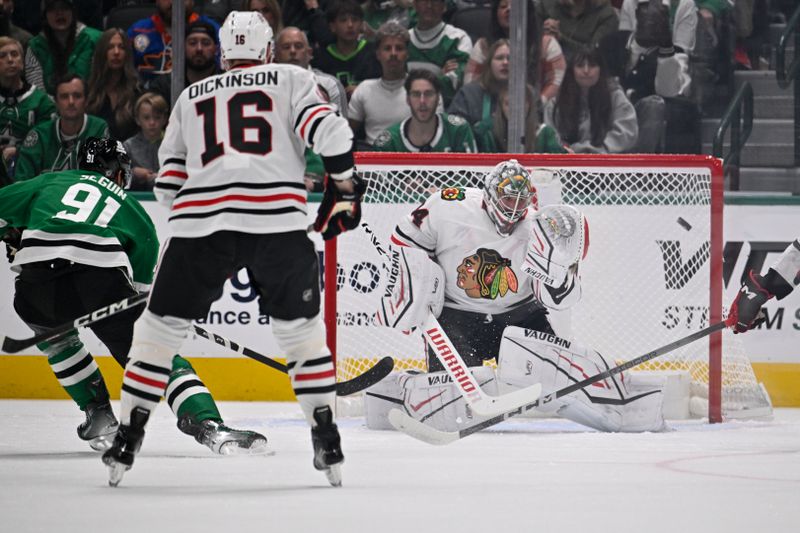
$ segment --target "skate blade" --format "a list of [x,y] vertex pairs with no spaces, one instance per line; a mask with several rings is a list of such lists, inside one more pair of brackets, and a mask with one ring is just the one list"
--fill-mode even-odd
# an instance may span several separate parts
[[270,456],[275,455],[275,451],[269,448],[266,440],[259,439],[255,441],[247,448],[240,446],[238,442],[232,441],[224,443],[219,449],[218,454],[228,456],[266,455]]
[[109,478],[108,483],[110,487],[117,487],[121,481],[126,471],[127,471],[131,468],[129,466],[119,463],[114,462],[113,464],[108,465],[109,471]]
[[102,435],[91,439],[87,442],[91,448],[96,451],[105,451],[109,449],[112,445],[115,437],[115,433],[112,433],[108,435]]
[[342,487],[342,483],[341,464],[336,464],[331,466],[324,470],[324,472],[327,478],[329,483],[334,487]]

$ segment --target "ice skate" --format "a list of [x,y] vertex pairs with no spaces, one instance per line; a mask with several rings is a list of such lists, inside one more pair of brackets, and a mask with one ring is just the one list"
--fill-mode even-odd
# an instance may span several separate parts
[[104,464],[109,467],[109,486],[114,487],[118,486],[125,472],[131,469],[136,454],[140,449],[145,434],[144,427],[149,417],[149,411],[138,407],[131,412],[131,425],[120,425],[111,448],[104,453],[102,459]]
[[268,453],[267,438],[257,432],[246,430],[238,430],[228,427],[223,422],[208,419],[198,423],[189,415],[185,415],[178,420],[178,428],[183,432],[194,437],[199,443],[205,445],[215,453],[222,455],[255,455]]
[[113,412],[111,405],[107,402],[89,404],[85,409],[86,420],[77,427],[77,433],[80,439],[87,441],[90,447],[97,451],[103,451],[110,448],[119,426],[118,422]]
[[341,464],[344,460],[340,444],[340,437],[337,426],[333,421],[333,416],[330,406],[325,406],[314,409],[313,417],[318,426],[312,428],[312,442],[314,450],[314,457],[313,462],[314,468],[324,472],[329,482],[333,486],[338,487],[342,486]]

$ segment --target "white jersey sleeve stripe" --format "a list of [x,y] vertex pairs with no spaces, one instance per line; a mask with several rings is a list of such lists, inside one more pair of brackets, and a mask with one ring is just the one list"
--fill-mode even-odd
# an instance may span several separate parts
[[434,254],[435,250],[428,247],[423,246],[401,230],[398,225],[395,230],[390,239],[392,243],[404,246],[407,246],[422,249],[430,254]]
[[[196,187],[189,189],[182,189],[176,196],[176,198],[192,195],[197,195],[215,192],[226,191],[232,189],[292,189],[300,191],[305,191],[305,186],[299,183],[286,181],[266,183],[253,183],[241,181],[203,187]],[[293,192],[291,191],[280,191],[283,192]]]
[[169,170],[162,173],[161,177],[173,177],[184,180],[188,179],[188,175],[186,172],[182,172],[174,170]]
[[[308,145],[314,145],[310,138],[311,136],[306,137],[306,129],[311,122],[318,114],[326,111],[330,113],[334,110],[329,106],[321,106],[314,110],[303,122],[300,128],[299,133],[302,138],[307,141]],[[318,121],[325,117],[323,116],[317,118]]]
[[232,194],[216,198],[201,200],[191,200],[173,204],[172,210],[175,211],[189,207],[199,207],[237,201],[246,202],[265,203],[289,200],[305,205],[306,203],[306,198],[300,195],[288,193],[279,194],[255,196],[240,194]]

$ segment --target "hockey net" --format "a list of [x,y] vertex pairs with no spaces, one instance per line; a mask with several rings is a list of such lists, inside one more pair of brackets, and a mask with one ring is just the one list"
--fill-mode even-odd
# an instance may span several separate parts
[[[590,225],[591,247],[582,267],[583,299],[568,312],[552,314],[557,333],[621,362],[633,358],[723,319],[722,300],[728,301],[737,287],[722,290],[722,238],[723,180],[720,161],[706,156],[559,156],[530,154],[514,156],[533,173],[540,205],[563,203],[574,205],[586,214]],[[343,235],[327,251],[325,287],[337,286],[336,294],[326,290],[326,314],[329,331],[334,327],[338,380],[351,379],[388,354],[395,359],[395,369],[426,370],[424,341],[420,332],[406,333],[374,325],[371,319],[380,299],[385,276],[382,259],[361,229]],[[357,158],[358,173],[369,182],[362,215],[385,245],[399,219],[408,214],[432,192],[447,187],[480,187],[485,173],[507,156],[500,154],[361,154]],[[772,411],[766,391],[758,383],[740,340],[727,329],[634,369],[667,374],[677,373],[690,383],[686,400],[694,416],[708,416],[711,421],[769,415]]]

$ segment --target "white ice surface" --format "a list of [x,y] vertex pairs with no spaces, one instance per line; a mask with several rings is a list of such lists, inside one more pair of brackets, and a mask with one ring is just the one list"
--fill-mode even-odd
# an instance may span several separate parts
[[40,531],[56,533],[131,532],[250,533],[471,532],[502,533],[545,532],[727,533],[800,532],[800,409],[778,409],[772,422],[734,422],[711,426],[693,422],[673,422],[671,432],[659,434],[600,434],[563,420],[513,420],[445,447],[433,447],[396,432],[369,432],[358,418],[340,420],[346,462],[343,467],[344,486],[338,490],[327,485],[324,475],[312,469],[309,431],[295,403],[221,403],[221,409],[229,426],[255,429],[268,435],[275,456],[221,458],[177,431],[170,411],[162,403],[151,421],[142,451],[118,488],[108,488],[101,458],[76,437],[75,428],[83,416],[70,401],[0,401],[0,531],[11,533]]

